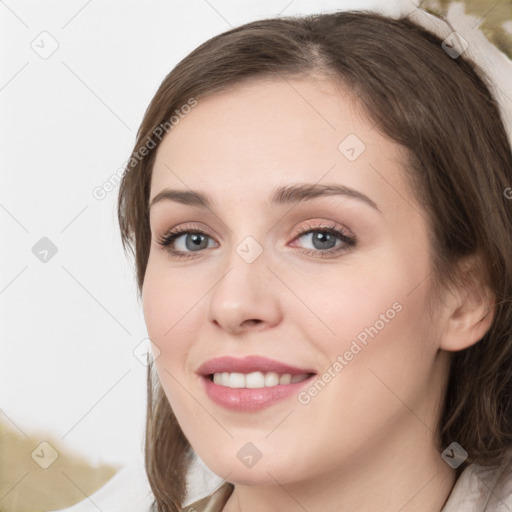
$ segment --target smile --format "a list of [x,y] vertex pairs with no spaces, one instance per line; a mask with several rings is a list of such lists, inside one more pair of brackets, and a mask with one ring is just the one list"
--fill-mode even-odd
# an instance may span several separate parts
[[261,356],[247,356],[243,358],[236,358],[229,356],[225,356],[209,360],[200,366],[196,373],[200,378],[206,396],[217,405],[229,410],[239,412],[255,412],[276,404],[295,395],[316,376],[316,372],[311,369],[302,368]]

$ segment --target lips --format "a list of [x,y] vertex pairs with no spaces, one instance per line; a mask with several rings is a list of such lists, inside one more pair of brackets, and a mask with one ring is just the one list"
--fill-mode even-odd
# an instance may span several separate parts
[[295,394],[315,376],[316,372],[308,368],[300,368],[259,356],[250,356],[240,359],[227,356],[210,360],[200,366],[197,373],[201,378],[207,396],[215,403],[227,409],[242,412],[253,412],[271,406]]

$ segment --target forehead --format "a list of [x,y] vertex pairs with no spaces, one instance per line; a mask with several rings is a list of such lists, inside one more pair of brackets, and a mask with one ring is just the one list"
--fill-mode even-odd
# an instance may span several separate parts
[[[180,155],[201,159],[198,150],[215,150],[217,156],[231,160],[235,158],[242,160],[248,156],[255,156],[258,149],[262,158],[283,155],[289,156],[290,150],[304,153],[324,139],[324,150],[346,130],[356,129],[353,123],[356,117],[352,112],[354,100],[350,94],[336,88],[335,84],[327,80],[295,79],[262,79],[243,83],[228,90],[200,98],[197,106],[174,127],[159,147],[157,157],[174,153],[177,159]],[[338,150],[335,145],[331,147],[333,153]],[[302,145],[306,139],[308,148]]]
[[258,80],[244,83],[226,91],[200,98],[197,105],[175,126],[158,147],[152,176],[151,199],[164,187],[205,188],[213,195],[219,194],[228,197],[230,190],[253,195],[266,186],[270,188],[287,183],[318,182],[324,178],[328,181],[337,181],[348,186],[364,186],[368,192],[383,184],[374,166],[396,169],[393,176],[387,176],[392,181],[400,181],[397,171],[405,159],[399,146],[380,135],[357,102],[353,94],[340,84],[330,80],[315,77],[298,79],[283,78]]

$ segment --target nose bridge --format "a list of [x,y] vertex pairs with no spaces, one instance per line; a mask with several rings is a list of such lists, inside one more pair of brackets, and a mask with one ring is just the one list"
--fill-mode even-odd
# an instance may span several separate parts
[[216,296],[217,301],[225,301],[239,304],[239,308],[243,306],[246,302],[254,302],[262,291],[270,273],[265,264],[268,258],[261,244],[252,236],[247,236],[237,243],[235,237],[232,244],[229,249],[225,249],[225,260],[222,264],[223,270],[223,277],[218,283],[213,290]]
[[255,274],[262,276],[270,273],[265,265],[268,261],[269,251],[267,241],[268,237],[262,222],[258,220],[259,215],[253,208],[237,199],[235,202],[239,205],[236,210],[232,212],[233,218],[227,220],[226,224],[229,226],[231,220],[231,229],[227,243],[224,248],[224,264],[226,269],[230,274],[234,272],[238,274],[240,279],[247,281],[253,279]]
[[267,267],[268,259],[267,249],[252,235],[245,236],[237,243],[236,234],[233,231],[233,242],[229,248],[225,250],[225,258],[222,264],[223,272],[211,291],[209,302],[209,320],[232,333],[245,329],[248,324],[261,323],[273,325],[278,321],[280,308],[278,303],[277,296],[273,291],[274,287],[269,286],[269,282],[272,278],[272,274]]

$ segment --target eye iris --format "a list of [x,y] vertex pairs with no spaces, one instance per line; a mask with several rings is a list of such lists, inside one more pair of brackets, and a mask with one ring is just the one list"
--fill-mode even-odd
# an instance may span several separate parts
[[[333,247],[332,243],[330,246],[326,247],[322,244],[333,242],[336,243],[336,238],[333,234],[326,232],[316,232],[313,236],[313,241],[316,249],[323,250],[328,249]],[[320,247],[317,246],[317,243],[319,243]]]
[[[192,233],[188,235],[187,234],[186,242],[186,246],[188,250],[191,250],[199,248],[206,248],[207,244],[206,238],[204,235],[197,233]],[[206,241],[206,244],[203,244],[203,246],[200,246],[201,242],[203,242]],[[188,244],[189,240],[192,240],[192,244]]]

